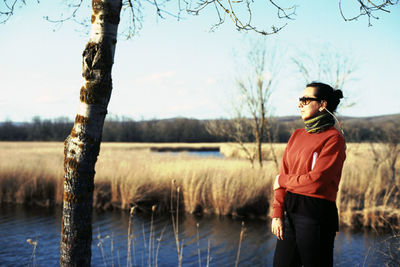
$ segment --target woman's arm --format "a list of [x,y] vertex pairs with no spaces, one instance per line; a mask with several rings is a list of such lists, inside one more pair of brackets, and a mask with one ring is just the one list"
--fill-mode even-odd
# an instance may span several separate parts
[[286,158],[289,144],[285,149],[282,159],[280,169],[280,173],[275,179],[275,181],[273,187],[274,192],[273,207],[273,218],[283,218],[283,214],[284,198],[286,194],[286,190],[284,187],[280,186],[278,182],[279,180],[280,175],[284,174],[288,172],[287,160],[287,156]]

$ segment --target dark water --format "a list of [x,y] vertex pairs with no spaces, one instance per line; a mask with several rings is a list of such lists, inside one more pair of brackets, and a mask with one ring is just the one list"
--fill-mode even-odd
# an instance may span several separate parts
[[[0,208],[0,266],[26,266],[36,264],[40,266],[58,266],[61,216],[60,208],[49,209],[45,208],[28,208],[20,206],[3,204]],[[211,266],[235,266],[241,230],[241,221],[225,217],[208,216],[200,217],[189,215],[182,215],[179,224],[179,237],[180,243],[183,247],[183,266],[207,266],[207,260]],[[178,253],[172,226],[171,217],[156,216],[151,227],[151,214],[136,214],[133,219],[132,224],[131,262],[133,266],[153,266],[167,266],[178,266]],[[378,235],[371,232],[358,233],[342,230],[337,236],[335,246],[335,266],[397,266],[394,261],[390,262],[390,253],[399,256],[399,240],[395,240],[389,235]],[[124,211],[115,211],[111,212],[93,212],[93,223],[92,266],[127,266],[127,235],[129,219],[128,212]],[[239,266],[271,266],[274,247],[276,240],[269,232],[268,222],[262,221],[245,221],[245,231],[240,251]],[[33,258],[33,246],[25,241],[29,238],[38,242]],[[153,238],[150,238],[150,231],[152,227],[152,234]],[[199,227],[197,232],[197,222]]]
[[180,155],[184,154],[193,156],[198,157],[209,157],[220,158],[224,158],[225,156],[219,151],[188,151],[172,152],[168,151],[170,152],[156,152],[159,153],[167,153],[173,155]]

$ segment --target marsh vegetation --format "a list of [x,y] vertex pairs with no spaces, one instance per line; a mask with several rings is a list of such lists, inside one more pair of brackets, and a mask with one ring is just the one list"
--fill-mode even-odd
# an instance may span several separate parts
[[[93,206],[99,209],[129,209],[135,205],[139,211],[150,213],[153,205],[157,205],[157,213],[168,213],[171,209],[171,203],[179,202],[180,210],[190,213],[268,218],[270,205],[272,198],[272,183],[276,173],[273,162],[268,160],[268,152],[263,169],[252,168],[248,161],[241,158],[240,151],[236,145],[227,143],[215,144],[202,144],[190,145],[198,148],[218,146],[226,158],[213,158],[197,157],[184,153],[176,154],[151,152],[151,147],[188,147],[190,144],[159,144],[103,143],[96,169],[96,174]],[[347,156],[337,200],[341,224],[355,228],[399,228],[400,214],[400,162],[395,162],[394,169],[385,152],[385,144],[368,144],[350,143],[347,149]],[[63,198],[63,144],[56,142],[1,142],[0,147],[0,202],[5,203],[16,203],[46,206],[61,205]],[[278,157],[282,155],[285,144],[274,144]],[[376,159],[380,155],[387,158]],[[179,187],[179,195],[175,193]]]

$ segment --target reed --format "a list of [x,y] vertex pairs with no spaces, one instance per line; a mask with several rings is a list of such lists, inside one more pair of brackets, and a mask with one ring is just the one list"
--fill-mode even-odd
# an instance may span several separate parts
[[[152,212],[153,205],[157,205],[157,213],[170,212],[176,216],[172,221],[176,224],[180,211],[192,213],[210,213],[220,215],[268,217],[272,194],[272,183],[276,173],[275,167],[272,161],[266,161],[263,169],[252,168],[248,161],[240,158],[198,158],[187,154],[155,153],[150,152],[151,144],[132,144],[104,143],[102,147],[96,167],[96,175],[93,207],[104,209],[118,208],[128,210],[135,204],[137,211]],[[368,144],[348,144],[347,155],[337,200],[341,224],[356,228],[364,227],[387,228],[389,223],[397,228],[400,221],[400,161],[395,164],[395,171],[384,155],[384,144],[374,144],[374,149]],[[26,143],[0,142],[0,201],[5,202],[31,204],[48,206],[61,204],[63,188],[63,144],[34,142]],[[228,144],[220,144],[221,150],[237,155],[234,151],[238,147]],[[285,145],[277,144],[275,148],[277,155],[281,157]],[[157,146],[172,147],[176,144],[164,144]],[[195,144],[201,148],[211,144]],[[178,252],[182,244],[177,245]]]
[[31,257],[29,262],[28,267],[33,266],[31,267],[35,267],[37,266],[36,257],[36,252],[38,244],[38,240],[36,239],[34,242],[32,239],[28,239],[26,240],[31,246],[32,244],[33,249]]
[[241,246],[243,239],[245,231],[244,223],[242,220],[242,226],[240,234],[239,241],[238,249],[235,263],[235,267],[237,267],[239,263],[240,254]]
[[201,252],[200,245],[199,230],[199,223],[196,223],[196,237],[197,245],[198,259],[199,267],[201,267]]
[[108,262],[105,251],[104,250],[103,245],[106,240],[109,239],[111,240],[109,235],[105,236],[107,237],[102,238],[100,230],[100,228],[98,228],[98,232],[97,239],[98,240],[97,247],[100,249],[103,261],[104,266],[106,267],[108,266]]
[[[132,267],[131,254],[131,245],[133,241],[133,237],[131,233],[132,229],[133,220],[133,216],[135,211],[135,207],[133,207],[130,209],[130,213],[128,227],[128,234],[127,241],[128,239],[127,248],[127,265],[128,267]],[[136,259],[134,255],[134,263],[136,266]],[[134,245],[133,247],[133,252],[134,250]]]

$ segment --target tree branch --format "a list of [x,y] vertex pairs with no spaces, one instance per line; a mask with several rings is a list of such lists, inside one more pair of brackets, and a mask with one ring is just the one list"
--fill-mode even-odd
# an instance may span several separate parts
[[388,13],[390,13],[390,11],[384,8],[398,4],[398,0],[385,0],[381,2],[383,3],[377,4],[374,2],[377,0],[357,0],[360,6],[359,8],[360,10],[358,15],[351,17],[346,17],[344,14],[342,6],[342,0],[339,0],[338,5],[339,3],[339,7],[340,13],[342,17],[345,21],[350,21],[357,20],[359,17],[367,15],[368,19],[368,26],[372,26],[371,22],[371,18],[374,19],[379,19],[379,17],[373,14],[376,12],[381,11]]
[[[21,6],[26,5],[26,1],[24,0],[3,0],[4,6],[0,6],[0,24],[5,24],[11,17],[14,13],[17,7],[17,4],[20,3],[20,5],[19,7],[23,7]],[[39,3],[39,0],[37,0],[37,3]]]
[[[202,11],[206,9],[209,5],[213,5],[213,7],[216,11],[218,16],[218,22],[212,26],[212,30],[214,30],[220,25],[225,22],[225,18],[220,15],[222,14],[228,14],[230,18],[234,24],[237,30],[252,31],[259,33],[263,35],[269,35],[277,33],[287,25],[287,22],[282,26],[278,26],[272,25],[270,31],[262,30],[255,26],[252,22],[253,10],[251,6],[254,2],[250,0],[243,1],[241,0],[237,1],[231,0],[201,0],[197,2],[195,7],[191,7],[192,1],[188,2],[185,1],[186,5],[186,11],[191,14],[198,15]],[[278,18],[283,19],[293,19],[292,16],[294,15],[295,7],[283,8],[279,6],[272,1],[270,1],[273,7],[277,9],[278,14]],[[246,10],[244,16],[240,16],[234,11],[239,8],[242,8]],[[293,13],[287,13],[287,10],[293,10]]]
[[68,8],[72,9],[72,11],[70,15],[65,18],[63,18],[55,20],[51,19],[47,16],[44,17],[44,19],[50,22],[54,23],[61,24],[66,21],[68,21],[76,17],[76,14],[82,5],[83,1],[84,0],[78,0],[80,1],[76,4],[67,4]]

